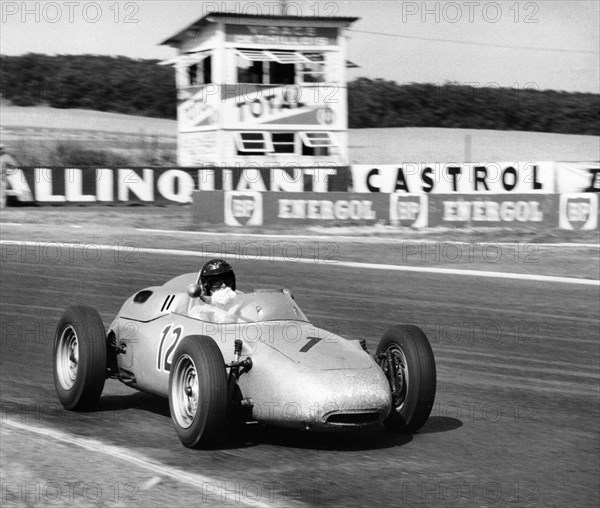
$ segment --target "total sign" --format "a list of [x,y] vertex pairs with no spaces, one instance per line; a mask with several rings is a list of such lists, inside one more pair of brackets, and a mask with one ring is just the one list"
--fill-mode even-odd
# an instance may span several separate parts
[[207,87],[195,86],[180,90],[178,98],[178,126],[179,132],[188,132],[215,128],[218,121],[218,95],[215,93],[208,93]]
[[249,126],[284,125],[288,128],[295,126],[299,128],[310,126],[316,127],[320,126],[330,129],[345,129],[345,112],[343,108],[342,89],[335,83],[329,83],[310,87],[302,87],[298,85],[289,85],[277,87],[265,85],[245,84],[221,85],[221,98],[223,114],[223,124],[225,128],[248,128]]

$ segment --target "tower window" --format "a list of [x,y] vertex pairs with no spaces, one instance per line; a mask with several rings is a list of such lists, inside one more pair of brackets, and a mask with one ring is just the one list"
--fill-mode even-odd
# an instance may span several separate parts
[[247,153],[255,155],[262,154],[269,152],[273,152],[273,146],[269,137],[266,132],[235,132],[234,137],[239,156]]
[[295,153],[295,138],[294,133],[282,133],[274,132],[272,135],[272,142],[274,149],[275,153]]

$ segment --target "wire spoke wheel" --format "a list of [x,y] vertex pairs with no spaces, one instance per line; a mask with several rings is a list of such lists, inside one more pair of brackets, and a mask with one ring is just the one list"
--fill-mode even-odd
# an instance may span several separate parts
[[382,361],[381,365],[388,378],[392,392],[393,407],[398,411],[402,410],[409,388],[410,379],[406,357],[401,349],[395,344],[388,346],[384,353],[386,356]]
[[389,383],[392,401],[392,408],[389,416],[384,422],[387,427],[397,432],[414,432],[421,428],[427,420],[432,409],[436,390],[436,370],[434,357],[429,342],[423,333],[418,327],[410,325],[399,325],[388,330],[383,336],[377,348],[376,357]]

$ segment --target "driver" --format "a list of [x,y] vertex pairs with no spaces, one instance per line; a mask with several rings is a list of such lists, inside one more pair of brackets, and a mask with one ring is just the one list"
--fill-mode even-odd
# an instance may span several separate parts
[[223,260],[217,258],[210,260],[204,264],[199,273],[197,283],[201,288],[201,299],[206,303],[222,307],[228,304],[236,298],[236,280],[234,272],[230,264]]
[[223,322],[228,322],[231,318],[227,311],[228,305],[233,302],[236,297],[236,281],[234,272],[230,264],[221,259],[211,259],[203,265],[198,275],[196,286],[200,288],[200,293],[199,298],[192,298],[188,312],[191,316],[218,323]]

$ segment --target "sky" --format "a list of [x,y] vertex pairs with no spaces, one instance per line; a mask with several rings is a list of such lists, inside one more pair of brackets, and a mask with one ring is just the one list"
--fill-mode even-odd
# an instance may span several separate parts
[[[290,15],[359,17],[348,32],[348,59],[361,67],[348,71],[348,80],[360,77],[379,78],[404,83],[462,83],[474,86],[500,86],[600,93],[600,4],[597,0],[573,1],[548,0],[528,1],[505,0],[411,1],[393,0],[299,1],[287,0],[286,11]],[[45,1],[1,0],[0,53],[4,55],[18,55],[27,53],[123,55],[129,57],[166,59],[176,55],[176,50],[159,43],[211,11],[235,12],[244,14],[275,13],[280,7],[276,0],[236,1],[180,1],[176,0],[106,1],[69,0]]]

